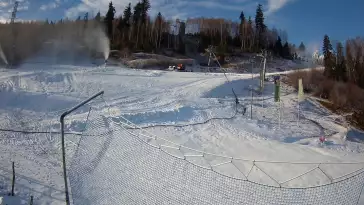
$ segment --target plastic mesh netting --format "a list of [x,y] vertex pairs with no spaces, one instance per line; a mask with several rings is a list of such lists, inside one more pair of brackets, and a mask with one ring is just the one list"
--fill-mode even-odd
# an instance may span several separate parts
[[344,178],[326,185],[308,188],[288,188],[269,186],[242,179],[233,178],[219,173],[211,169],[206,169],[181,158],[174,156],[157,146],[155,147],[138,137],[139,130],[132,132],[125,127],[116,125],[111,119],[103,116],[90,115],[86,130],[83,134],[69,168],[69,177],[73,204],[79,205],[88,204],[212,204],[265,204],[290,204],[313,204],[328,205],[339,204],[346,205],[357,204],[364,184],[364,171],[358,171]]

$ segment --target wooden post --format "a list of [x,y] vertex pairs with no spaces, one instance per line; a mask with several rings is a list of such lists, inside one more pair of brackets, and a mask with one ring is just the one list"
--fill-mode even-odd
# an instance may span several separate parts
[[30,200],[29,205],[33,205],[33,196],[30,196]]
[[297,121],[297,126],[299,126],[300,114],[300,103],[304,98],[304,96],[303,85],[301,77],[299,80],[298,78],[298,106]]
[[253,117],[253,85],[251,88],[251,109],[250,112],[251,110],[250,116],[252,121]]
[[16,163],[12,162],[12,171],[13,175],[12,180],[12,185],[11,196],[14,196],[14,192],[15,180],[15,164]]

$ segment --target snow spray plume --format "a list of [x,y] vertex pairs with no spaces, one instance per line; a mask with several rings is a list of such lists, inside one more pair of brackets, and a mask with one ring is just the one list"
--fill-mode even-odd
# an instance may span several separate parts
[[109,40],[106,36],[105,34],[104,37],[101,37],[100,42],[103,48],[104,52],[104,56],[105,60],[107,60],[109,56],[110,50],[110,45]]
[[320,43],[318,42],[311,42],[306,45],[306,49],[305,53],[309,61],[315,60],[314,57],[319,51],[320,47]]
[[2,49],[1,44],[0,47],[0,55],[1,59],[5,62],[4,63],[8,65],[8,62]]
[[88,48],[94,51],[103,53],[104,59],[107,60],[110,52],[110,45],[108,37],[106,35],[104,30],[101,25],[100,25],[95,28],[91,28],[87,29],[85,39],[85,43]]
[[109,55],[109,40],[101,23],[89,20],[87,23],[83,22],[64,24],[56,24],[54,27],[54,32],[48,32],[49,34],[41,45],[41,51],[37,53],[37,57],[36,61],[55,63],[73,63],[93,61],[96,58],[102,58],[106,59]]

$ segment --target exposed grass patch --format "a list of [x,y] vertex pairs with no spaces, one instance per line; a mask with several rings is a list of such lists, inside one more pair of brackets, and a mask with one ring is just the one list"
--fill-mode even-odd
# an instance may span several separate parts
[[286,83],[298,89],[298,79],[302,77],[303,87],[305,92],[311,94],[316,97],[328,100],[333,103],[328,103],[321,101],[320,102],[322,105],[337,114],[349,113],[353,113],[353,115],[347,117],[347,119],[352,125],[364,130],[364,90],[356,85],[349,83],[342,82],[329,79],[323,75],[323,70],[318,69],[314,69],[309,71],[298,71],[288,74],[284,81]]

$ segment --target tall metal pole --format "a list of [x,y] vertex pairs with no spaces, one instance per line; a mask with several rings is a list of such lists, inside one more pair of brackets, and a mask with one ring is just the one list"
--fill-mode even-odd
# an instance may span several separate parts
[[61,136],[62,154],[63,172],[65,188],[65,196],[66,204],[69,205],[70,205],[69,195],[68,186],[67,176],[66,167],[65,149],[64,131],[64,119],[65,115],[62,114],[60,121],[61,123]]
[[61,126],[61,135],[62,153],[62,158],[63,170],[65,189],[65,193],[66,205],[70,205],[70,201],[69,194],[67,177],[66,164],[65,147],[65,143],[64,134],[65,136],[64,127],[64,118],[68,115],[82,106],[86,104],[95,98],[99,96],[104,94],[104,91],[100,91],[100,92],[96,94],[84,101],[80,103],[74,107],[67,111],[62,114],[60,118]]
[[13,24],[15,20],[17,11],[17,9],[19,2],[17,1],[15,1],[13,9],[11,16],[11,22],[9,23]]

